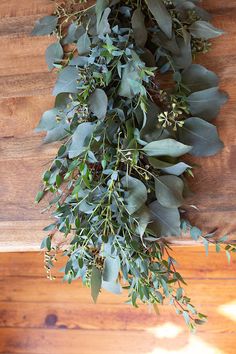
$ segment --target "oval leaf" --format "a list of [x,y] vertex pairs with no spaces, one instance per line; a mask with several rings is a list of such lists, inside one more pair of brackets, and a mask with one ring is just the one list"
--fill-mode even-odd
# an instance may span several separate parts
[[161,30],[165,33],[168,38],[171,38],[172,36],[172,19],[164,4],[162,0],[146,0],[147,5],[150,11],[153,15],[157,22]]
[[156,234],[156,236],[162,237],[163,236],[179,236],[181,232],[180,225],[180,217],[179,213],[178,208],[167,208],[158,203],[158,201],[155,201],[149,205],[149,207],[152,219],[153,222],[150,225]]
[[88,102],[90,111],[99,119],[104,119],[106,115],[107,112],[108,100],[106,93],[101,89],[95,89],[95,90],[91,95]]
[[219,80],[217,75],[213,72],[208,70],[204,67],[202,65],[196,64],[192,64],[189,68],[183,71],[181,75],[182,77],[182,83],[185,85],[193,92],[199,91],[207,89],[218,86]]
[[191,150],[192,146],[185,145],[173,139],[162,139],[164,140],[155,141],[151,142],[148,144],[142,149],[147,155],[152,156],[165,156],[178,157],[183,155],[187,153]]
[[63,49],[60,43],[58,42],[50,45],[46,50],[46,60],[49,70],[52,70],[54,67],[54,63],[59,63],[63,57]]
[[89,53],[91,49],[91,41],[87,33],[85,33],[78,39],[77,44],[77,48],[79,55],[85,55],[89,54]]
[[78,91],[77,85],[78,77],[78,72],[76,68],[74,67],[69,66],[65,68],[59,73],[57,81],[53,91],[53,95],[55,96],[61,93],[77,93]]
[[31,33],[32,36],[39,36],[48,35],[52,33],[56,28],[58,21],[58,20],[57,16],[46,16],[42,18],[38,20],[37,20],[34,28]]
[[199,91],[193,93],[187,98],[187,102],[188,102],[191,114],[195,116],[198,116],[207,120],[209,120],[213,119],[217,116],[222,105],[226,103],[227,99],[227,95],[219,90],[218,87],[214,87],[205,90]]
[[125,197],[126,205],[127,203],[126,207],[129,213],[132,214],[134,213],[141,208],[142,205],[146,202],[147,198],[147,190],[144,184],[139,180],[133,177],[127,175],[127,176],[123,177],[121,181],[121,182],[123,186],[127,191],[127,193]]
[[131,18],[132,27],[134,34],[135,42],[137,46],[141,47],[141,48],[145,46],[147,39],[147,31],[144,20],[145,20],[145,18],[140,8],[137,8],[133,13],[132,20]]
[[112,258],[114,257],[107,257],[105,260],[105,262],[103,274],[103,280],[107,282],[116,282],[117,280],[120,268],[120,260],[118,257]]
[[71,144],[69,148],[69,158],[73,158],[79,155],[85,150],[88,145],[89,140],[91,137],[96,126],[96,125],[90,122],[86,122],[79,124],[79,125],[73,134]]
[[219,36],[223,34],[225,32],[221,30],[213,26],[213,25],[206,21],[199,20],[199,21],[194,22],[189,28],[189,30],[192,36],[197,38],[201,38],[206,40],[214,38]]
[[191,155],[198,156],[210,156],[215,154],[219,152],[224,146],[218,136],[217,130],[215,126],[197,117],[191,117],[185,121],[184,125],[179,131],[179,135],[180,139],[183,143],[190,144],[194,147],[193,148],[190,153]]
[[155,179],[155,190],[157,199],[160,204],[168,208],[179,207],[183,204],[183,194],[184,184],[182,180],[178,177],[169,175],[165,175],[159,177]]

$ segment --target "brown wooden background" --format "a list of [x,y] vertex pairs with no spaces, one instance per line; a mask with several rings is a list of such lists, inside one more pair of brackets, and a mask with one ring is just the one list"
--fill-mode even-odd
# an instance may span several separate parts
[[[45,279],[42,264],[42,256],[37,253],[4,253],[0,255],[0,354],[26,354],[133,354],[202,353],[207,354],[223,353],[232,354],[236,353],[235,344],[236,325],[235,260],[229,267],[223,254],[206,258],[198,247],[189,249],[176,249],[176,256],[190,285],[188,292],[199,309],[209,314],[209,324],[199,329],[197,336],[189,335],[182,323],[171,310],[161,308],[161,316],[157,318],[151,310],[145,307],[135,310],[122,303],[126,296],[118,297],[103,294],[97,306],[93,305],[89,297],[89,290],[82,288],[80,284],[63,285],[60,278],[53,283]],[[55,147],[41,145],[41,136],[32,133],[43,111],[52,108],[53,98],[49,95],[55,79],[54,74],[49,74],[44,59],[45,49],[54,39],[46,37],[30,37],[29,34],[36,19],[51,12],[52,6],[50,0],[0,0],[0,188],[0,251],[15,250],[36,250],[42,237],[41,229],[48,223],[48,216],[39,214],[39,208],[34,206],[33,201],[40,182],[40,175],[54,153]],[[204,159],[205,170],[196,170],[194,189],[199,192],[191,201],[200,208],[200,212],[192,212],[191,217],[208,230],[216,226],[220,227],[222,233],[227,232],[235,239],[236,217],[236,185],[235,180],[236,92],[235,84],[236,72],[236,0],[204,0],[203,5],[213,13],[215,24],[228,33],[214,42],[213,49],[203,60],[209,69],[213,69],[220,75],[222,87],[230,94],[230,100],[221,113],[217,121],[221,136],[226,146],[222,154],[212,158]]]
[[[50,0],[1,0],[0,7],[0,123],[0,250],[37,250],[42,235],[41,228],[47,224],[48,216],[40,214],[40,208],[34,206],[34,197],[39,187],[40,177],[54,153],[56,148],[52,145],[43,146],[41,142],[42,136],[35,134],[33,130],[44,111],[51,108],[54,100],[50,95],[56,74],[48,73],[44,58],[45,49],[54,39],[47,37],[30,37],[30,32],[36,19],[50,13],[53,6]],[[227,32],[225,36],[215,40],[210,54],[202,58],[209,69],[213,69],[220,75],[222,88],[230,94],[230,100],[223,109],[217,121],[221,137],[226,146],[222,153],[214,157],[195,160],[199,164],[204,163],[204,170],[197,169],[193,185],[193,190],[197,191],[197,196],[192,198],[191,202],[199,207],[199,213],[193,210],[190,216],[200,225],[209,231],[216,226],[220,228],[222,235],[225,231],[233,237],[236,230],[236,188],[235,177],[236,167],[235,160],[236,146],[235,142],[236,120],[235,114],[236,91],[235,87],[236,69],[236,0],[229,0],[225,2],[218,0],[204,0],[203,5],[212,12],[215,24]]]

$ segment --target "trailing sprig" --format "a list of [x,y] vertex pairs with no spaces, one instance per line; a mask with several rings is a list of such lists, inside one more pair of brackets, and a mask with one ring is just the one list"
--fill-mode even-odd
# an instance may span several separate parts
[[[182,315],[190,328],[205,321],[206,317],[196,310],[184,292],[182,286],[185,282],[177,271],[165,236],[179,236],[182,228],[188,228],[193,239],[203,238],[204,242],[219,242],[208,236],[203,237],[201,231],[181,221],[179,207],[184,207],[185,175],[192,175],[192,167],[180,159],[187,153],[196,156],[210,156],[220,151],[223,145],[218,136],[216,127],[209,122],[216,117],[222,104],[226,102],[226,95],[218,89],[218,78],[214,73],[197,64],[192,64],[193,57],[199,52],[206,52],[210,46],[209,40],[223,33],[209,23],[209,14],[196,5],[196,1],[128,0],[98,0],[94,3],[83,4],[79,1],[66,1],[64,5],[58,5],[53,15],[45,17],[37,22],[32,35],[56,34],[58,40],[46,50],[46,59],[50,70],[54,68],[58,69],[58,78],[52,94],[56,95],[55,107],[44,113],[36,131],[47,131],[45,142],[63,141],[54,160],[43,176],[44,189],[35,197],[38,203],[47,192],[54,194],[48,208],[53,208],[54,223],[44,229],[49,232],[41,247],[47,249],[46,266],[50,274],[56,252],[62,250],[68,258],[65,268],[65,279],[69,282],[80,277],[85,285],[91,286],[92,298],[96,301],[101,288],[119,294],[122,288],[128,288],[129,301],[136,307],[140,299],[143,303],[161,304],[166,299],[176,307],[176,312]],[[233,246],[226,246],[226,251],[234,250]],[[58,233],[64,236],[58,242]]]

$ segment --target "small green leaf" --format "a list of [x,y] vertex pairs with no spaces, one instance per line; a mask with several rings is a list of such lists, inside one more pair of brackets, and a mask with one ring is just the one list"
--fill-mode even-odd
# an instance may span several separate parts
[[197,241],[202,234],[202,232],[199,228],[195,227],[191,227],[190,232],[190,236],[191,236],[193,240]]
[[44,191],[39,191],[36,196],[35,199],[35,203],[39,203],[42,199],[45,193]]
[[102,275],[100,270],[94,266],[93,266],[92,270],[91,279],[91,293],[94,303],[96,303],[101,287],[102,283]]

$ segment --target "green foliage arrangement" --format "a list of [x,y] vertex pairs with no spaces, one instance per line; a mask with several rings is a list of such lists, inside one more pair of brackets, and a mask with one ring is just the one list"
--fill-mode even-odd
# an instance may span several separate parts
[[[206,53],[210,48],[210,39],[220,36],[223,32],[211,25],[209,13],[197,6],[197,1],[173,0],[100,0],[88,3],[69,0],[58,4],[53,15],[38,20],[31,35],[55,35],[57,40],[46,49],[46,59],[49,69],[57,69],[58,77],[53,92],[56,97],[54,108],[44,113],[37,128],[37,132],[46,131],[45,143],[63,141],[55,158],[43,176],[43,188],[36,197],[36,202],[40,201],[46,193],[52,194],[48,209],[53,209],[54,222],[44,229],[49,232],[42,243],[42,248],[46,250],[46,265],[50,278],[54,259],[59,250],[67,257],[64,279],[70,282],[78,278],[91,288],[91,293],[95,303],[102,288],[118,295],[122,289],[127,289],[128,301],[137,307],[140,301],[157,305],[167,301],[175,307],[177,313],[183,316],[190,329],[206,321],[206,316],[198,312],[184,292],[182,276],[177,272],[166,237],[175,237],[188,231],[194,240],[202,239],[207,250],[209,243],[214,243],[218,252],[222,246],[228,255],[236,249],[231,244],[225,245],[226,237],[216,239],[214,233],[205,236],[200,229],[191,225],[184,217],[184,199],[188,191],[186,176],[193,177],[193,167],[183,161],[183,155],[210,156],[219,152],[223,147],[215,126],[211,123],[228,97],[218,89],[218,78],[215,73],[192,61],[198,53]],[[58,233],[63,242],[58,241]]]

